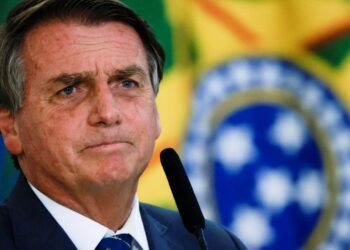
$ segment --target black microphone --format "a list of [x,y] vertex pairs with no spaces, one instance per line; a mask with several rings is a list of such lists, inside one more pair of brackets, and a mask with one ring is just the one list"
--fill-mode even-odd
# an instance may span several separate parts
[[174,198],[181,217],[185,227],[189,232],[195,235],[197,239],[202,250],[208,250],[207,245],[204,236],[203,230],[205,227],[205,220],[202,213],[195,195],[189,180],[179,157],[175,150],[171,148],[166,148],[161,152],[160,157],[161,162]]

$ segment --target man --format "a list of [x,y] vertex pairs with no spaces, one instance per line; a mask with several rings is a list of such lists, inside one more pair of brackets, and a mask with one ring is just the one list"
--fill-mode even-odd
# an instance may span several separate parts
[[[9,15],[7,22],[3,28],[0,52],[0,129],[5,145],[15,158],[22,174],[9,197],[0,208],[0,249],[103,249],[103,238],[121,243],[135,249],[198,249],[196,239],[185,230],[177,213],[140,203],[135,195],[139,178],[149,161],[160,130],[155,98],[162,75],[164,53],[153,34],[137,14],[121,3],[110,0],[27,0],[16,6]],[[210,249],[244,249],[239,240],[222,228],[207,221],[205,232]]]

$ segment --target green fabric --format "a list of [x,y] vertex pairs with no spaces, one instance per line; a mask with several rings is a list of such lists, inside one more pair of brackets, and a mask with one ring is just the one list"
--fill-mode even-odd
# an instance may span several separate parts
[[314,53],[326,61],[332,66],[335,68],[339,67],[348,55],[350,51],[350,34],[345,34],[341,36],[334,40],[329,41],[321,46],[318,46],[318,48],[314,49]]
[[174,64],[173,58],[173,54],[172,35],[170,23],[166,15],[166,11],[164,3],[162,0],[126,0],[122,2],[124,2],[134,10],[140,15],[149,23],[166,52],[166,62],[165,69],[169,68]]
[[17,3],[21,1],[16,0],[1,0],[0,3],[0,22],[3,23],[5,21],[7,14],[11,8],[12,9],[15,5]]

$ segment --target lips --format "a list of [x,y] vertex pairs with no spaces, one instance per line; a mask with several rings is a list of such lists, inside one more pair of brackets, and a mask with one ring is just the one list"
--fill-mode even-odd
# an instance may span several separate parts
[[113,150],[132,144],[128,141],[122,140],[105,140],[107,141],[102,141],[86,144],[88,145],[84,146],[82,150],[80,150],[80,152],[87,151],[112,150]]

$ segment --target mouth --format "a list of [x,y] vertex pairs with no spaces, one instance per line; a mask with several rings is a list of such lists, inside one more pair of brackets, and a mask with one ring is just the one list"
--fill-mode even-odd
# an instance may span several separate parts
[[91,152],[106,151],[112,151],[119,150],[126,146],[130,145],[130,142],[126,141],[107,141],[105,142],[101,142],[92,144],[87,146],[83,148],[80,152],[87,151]]

